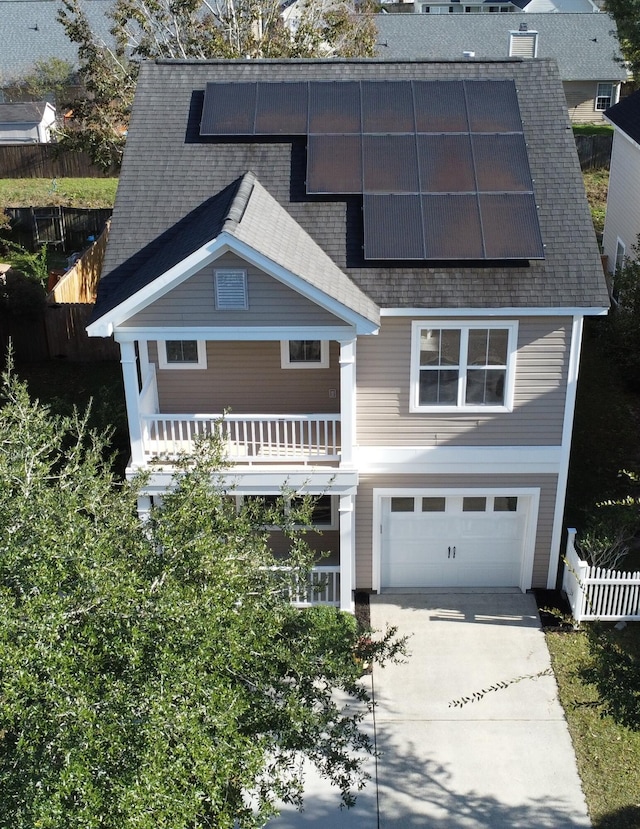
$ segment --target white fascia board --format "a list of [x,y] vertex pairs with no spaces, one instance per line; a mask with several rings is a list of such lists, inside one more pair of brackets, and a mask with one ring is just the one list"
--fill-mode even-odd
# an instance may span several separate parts
[[240,257],[329,312],[355,327],[357,334],[378,334],[379,325],[344,304],[262,254],[247,244],[230,236],[229,241],[229,247]]
[[639,149],[640,149],[640,144],[633,139],[628,134],[615,124],[605,115],[604,118],[614,128],[614,132],[618,134],[621,137],[627,140],[630,144]]
[[117,328],[114,332],[115,341],[120,342],[147,340],[172,340],[241,341],[298,340],[304,339],[346,341],[352,340],[356,335],[354,328],[343,326],[291,326],[221,327],[202,327],[182,326],[184,327],[150,328]]
[[482,318],[505,317],[537,317],[560,316],[566,317],[607,315],[609,308],[604,306],[594,306],[577,308],[571,307],[516,307],[494,308],[426,308],[422,307],[404,308],[380,308],[380,315],[392,317],[449,317],[456,318],[467,317]]
[[461,473],[478,474],[557,474],[562,469],[563,457],[563,448],[559,446],[496,446],[476,447],[360,446],[354,449],[354,465],[361,474],[457,474]]
[[159,276],[150,283],[90,325],[86,329],[89,336],[110,336],[117,327],[153,302],[159,299],[171,290],[224,254],[228,250],[222,237],[224,233],[220,235],[203,246],[186,258]]
[[[216,473],[212,476],[216,485],[239,494],[268,494],[280,492],[283,488],[304,494],[318,495],[322,494],[353,495],[357,492],[358,474],[356,470],[343,470],[336,468],[316,468],[310,467],[303,469],[282,467],[263,469],[234,467],[233,469]],[[160,471],[151,471],[138,492],[142,495],[162,494],[174,488],[181,473],[174,468],[166,467]],[[133,478],[140,470],[127,468],[127,478]]]

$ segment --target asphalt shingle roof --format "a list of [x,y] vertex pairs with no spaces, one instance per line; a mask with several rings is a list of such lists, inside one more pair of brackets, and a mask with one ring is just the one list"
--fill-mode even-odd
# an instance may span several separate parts
[[424,14],[377,15],[379,54],[382,58],[402,60],[412,59],[429,60],[443,59],[461,60],[465,51],[475,51],[475,59],[504,58],[509,56],[510,32],[519,30],[520,24],[527,24],[528,30],[538,32],[538,58],[554,58],[558,63],[560,76],[563,81],[586,80],[610,81],[627,79],[627,71],[615,58],[621,55],[614,21],[607,13],[508,13],[498,14],[479,13],[442,15]]
[[[54,0],[0,0],[0,86],[6,85],[30,71],[36,61],[44,61],[55,57],[69,62],[75,67],[78,62],[77,44],[69,40],[63,27],[57,20],[60,4]],[[105,11],[113,6],[113,0],[91,0],[82,4],[93,31],[107,43],[113,40],[109,34],[110,23],[105,16]]]
[[640,91],[636,91],[605,111],[605,117],[632,139],[636,142],[640,144]]
[[[557,67],[551,60],[507,60],[490,62],[336,61],[257,61],[161,62],[142,65],[113,217],[111,234],[94,319],[101,315],[114,298],[134,294],[147,251],[153,251],[165,233],[179,238],[182,228],[189,228],[189,218],[249,171],[253,171],[264,190],[297,222],[342,272],[379,307],[461,308],[504,307],[587,307],[608,305],[608,297]],[[529,263],[474,266],[469,264],[387,263],[382,268],[363,259],[362,197],[310,198],[305,191],[306,152],[304,139],[259,141],[199,138],[199,124],[205,85],[209,81],[392,79],[465,79],[513,79],[516,85],[545,249],[545,259]],[[286,253],[302,267],[304,252],[301,246]]]
[[0,124],[39,124],[42,120],[46,106],[46,102],[27,102],[25,103],[0,103]]

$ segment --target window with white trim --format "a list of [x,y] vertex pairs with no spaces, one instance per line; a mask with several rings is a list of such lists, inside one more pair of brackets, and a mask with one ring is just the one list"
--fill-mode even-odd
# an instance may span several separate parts
[[612,83],[598,83],[595,104],[595,111],[603,111],[609,108],[614,102],[613,98],[614,94],[614,87]]
[[461,411],[511,410],[512,406],[517,336],[517,322],[513,321],[497,323],[477,322],[461,323],[433,321],[427,322],[415,321],[412,326],[411,396],[410,410],[415,412],[440,411]]
[[206,369],[207,365],[206,356],[206,341],[194,340],[168,340],[158,342],[158,360],[160,369]]
[[614,267],[614,275],[620,271],[624,267],[626,254],[626,248],[623,242],[618,237],[617,241],[616,252]]
[[317,340],[286,340],[281,342],[281,368],[286,369],[302,369],[329,368],[329,342]]
[[246,271],[242,269],[216,269],[214,273],[215,295],[215,306],[217,310],[244,310],[248,309],[247,277]]

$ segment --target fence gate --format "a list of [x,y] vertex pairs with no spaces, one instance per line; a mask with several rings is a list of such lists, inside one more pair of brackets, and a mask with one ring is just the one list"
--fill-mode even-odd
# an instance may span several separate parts
[[49,207],[45,208],[31,208],[34,236],[37,245],[47,244],[48,245],[56,245],[64,247],[65,239],[65,227],[64,214],[61,207]]

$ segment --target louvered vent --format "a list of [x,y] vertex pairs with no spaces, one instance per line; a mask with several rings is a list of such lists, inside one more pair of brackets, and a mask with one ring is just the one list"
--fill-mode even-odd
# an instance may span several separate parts
[[245,270],[215,270],[215,301],[217,310],[246,310],[248,307],[246,276]]

